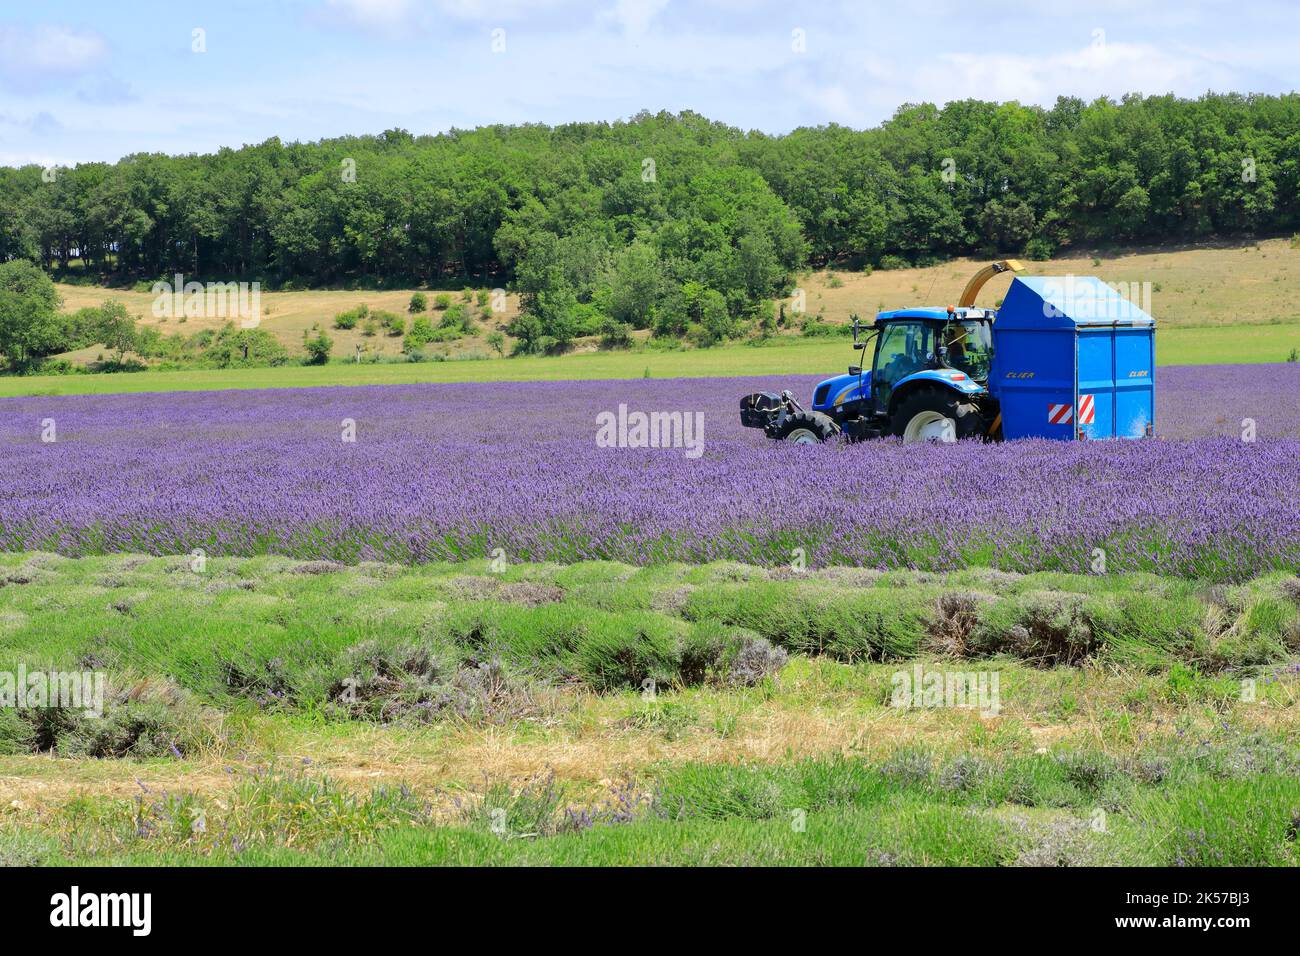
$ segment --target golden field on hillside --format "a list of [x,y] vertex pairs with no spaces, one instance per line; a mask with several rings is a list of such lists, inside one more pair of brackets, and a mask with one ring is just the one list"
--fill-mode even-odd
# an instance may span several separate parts
[[[1044,262],[1025,262],[1028,275],[1094,275],[1107,282],[1131,284],[1134,296],[1155,315],[1162,328],[1182,328],[1300,323],[1300,250],[1283,238],[1256,243],[1182,248],[1163,247],[1114,252],[1080,253]],[[936,266],[865,273],[821,270],[797,276],[807,312],[833,323],[847,322],[854,312],[866,319],[882,310],[921,305],[945,305],[955,302],[966,282],[986,260],[956,259]],[[261,293],[262,327],[272,333],[294,354],[301,353],[304,334],[318,323],[333,338],[335,358],[352,358],[359,346],[367,356],[397,356],[402,350],[402,337],[333,328],[334,316],[363,304],[405,316],[413,290],[359,291],[315,290]],[[146,325],[159,325],[164,334],[188,334],[222,325],[223,317],[157,319],[151,314],[154,295],[146,292],[61,284],[59,290],[66,311],[101,304],[106,298],[119,300]],[[475,320],[477,334],[433,347],[449,358],[491,353],[484,338],[493,330],[502,331],[519,310],[519,296],[508,294],[504,311],[489,314],[459,290],[426,290],[431,305],[429,316],[436,326],[441,313],[431,310],[438,291],[447,291],[454,303],[465,303]],[[999,276],[985,286],[978,304],[993,306],[1010,284],[1010,276]],[[79,362],[94,359],[97,348],[70,355]],[[793,297],[783,301],[789,318],[795,307]],[[788,321],[787,328],[797,329],[797,321]]]

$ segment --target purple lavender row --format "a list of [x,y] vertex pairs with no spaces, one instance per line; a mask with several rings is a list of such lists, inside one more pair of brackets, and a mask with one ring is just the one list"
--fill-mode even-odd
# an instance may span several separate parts
[[[109,552],[244,554],[274,552],[309,558],[413,562],[486,556],[499,547],[510,560],[736,561],[786,565],[801,548],[808,563],[946,569],[968,565],[1087,572],[1101,548],[1110,572],[1136,571],[1230,580],[1300,565],[1300,365],[1161,368],[1157,412],[1159,441],[1089,443],[1021,442],[1002,445],[900,446],[887,441],[807,447],[777,446],[738,425],[735,398],[746,391],[792,384],[791,379],[701,379],[431,385],[0,399],[0,550],[53,550],[70,555]],[[619,414],[626,411],[700,413],[699,449],[600,447],[597,424]],[[792,382],[804,398],[812,377]]]

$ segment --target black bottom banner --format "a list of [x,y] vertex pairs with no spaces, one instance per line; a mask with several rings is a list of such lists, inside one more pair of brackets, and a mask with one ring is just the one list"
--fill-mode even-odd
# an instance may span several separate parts
[[730,938],[763,933],[771,921],[856,917],[877,930],[997,933],[1002,939],[1038,939],[1045,928],[1062,940],[1133,936],[1185,938],[1192,934],[1226,942],[1260,928],[1278,933],[1293,923],[1295,873],[1258,870],[744,870],[709,871],[641,869],[598,871],[358,869],[93,869],[0,871],[0,906],[10,933],[114,937],[126,941],[199,942],[207,928],[227,939],[246,930],[261,942],[316,940],[338,947],[351,939],[373,940],[376,928],[417,927],[441,920],[530,936],[555,927],[559,916],[596,926],[607,919],[624,926],[688,920],[700,930],[711,923]]

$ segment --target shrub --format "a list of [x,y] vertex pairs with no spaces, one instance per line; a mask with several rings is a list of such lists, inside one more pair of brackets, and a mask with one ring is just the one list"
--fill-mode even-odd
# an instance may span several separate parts
[[1084,595],[1049,591],[1032,591],[1015,595],[980,608],[980,619],[972,636],[972,644],[978,651],[988,654],[1003,652],[1011,653],[1042,666],[1077,663],[1096,649],[1094,632],[1084,607]]
[[662,687],[670,684],[679,676],[680,660],[678,633],[671,620],[656,615],[632,613],[594,622],[594,626],[579,642],[576,654],[579,673],[595,689],[601,691],[642,687],[649,680]]
[[747,687],[759,684],[769,677],[775,677],[788,661],[788,655],[785,650],[774,646],[764,639],[755,635],[743,637],[740,642],[727,657],[725,679],[728,683]]
[[730,646],[732,631],[717,622],[705,621],[697,623],[690,628],[682,642],[680,651],[679,672],[682,683],[688,686],[698,685],[717,678],[720,674],[723,660]]
[[554,676],[557,670],[572,673],[571,657],[586,634],[601,623],[616,629],[624,626],[618,616],[593,614],[591,609],[565,604],[544,604],[537,606],[503,605],[497,601],[453,606],[441,623],[442,633],[453,643],[462,661],[474,665],[487,660],[502,660],[522,670],[544,676]]
[[970,652],[970,640],[979,620],[979,609],[984,603],[994,599],[989,595],[977,592],[945,591],[938,596],[929,628],[928,648],[938,654],[954,657],[966,657]]
[[451,667],[431,645],[370,640],[348,649],[331,668],[336,675],[330,683],[325,695],[327,702],[355,718],[392,722],[414,715],[427,718],[438,704],[442,689]]
[[39,375],[64,375],[76,373],[77,369],[72,362],[62,359],[45,359],[35,368]]
[[630,324],[607,317],[601,322],[600,329],[601,345],[606,348],[628,348],[632,343],[632,328]]
[[210,679],[211,691],[251,701],[260,707],[273,708],[296,705],[302,696],[300,675],[279,656],[266,656],[244,651],[243,653],[229,652],[218,653]]
[[1034,261],[1045,261],[1051,259],[1055,251],[1055,246],[1047,239],[1039,237],[1029,240],[1025,248],[1025,256]]
[[735,585],[720,584],[693,592],[686,601],[685,616],[691,620],[713,619],[752,630],[771,642],[792,651],[813,654],[825,654],[841,661],[888,660],[914,656],[926,638],[929,603],[925,594],[893,589],[870,588],[842,591],[791,582],[758,582]]
[[428,300],[426,295],[422,292],[414,292],[411,297],[408,306],[408,312],[412,314],[417,314],[425,312],[428,307]]
[[439,311],[446,311],[452,304],[452,296],[447,292],[435,294],[433,308]]
[[873,806],[887,799],[894,788],[877,767],[863,761],[838,755],[808,760],[798,767],[805,800],[801,805],[810,812],[836,807]]
[[888,271],[911,268],[911,264],[905,258],[895,255],[884,255],[880,260],[878,267],[882,270]]
[[322,330],[315,336],[305,340],[304,347],[307,351],[309,363],[321,365],[328,363],[333,344],[333,340]]
[[776,334],[778,327],[776,316],[776,306],[769,300],[763,300],[755,306],[753,315],[756,331],[760,338],[768,338]]
[[1288,654],[1288,644],[1294,645],[1300,633],[1300,614],[1290,602],[1281,596],[1264,594],[1248,596],[1240,615],[1226,630],[1213,641],[1212,658],[1219,665],[1233,666],[1262,664],[1285,658]]
[[61,860],[60,848],[56,840],[43,834],[25,830],[16,830],[8,832],[0,833],[0,869],[10,867],[33,867]]
[[406,335],[403,346],[405,351],[412,352],[433,341],[434,329],[428,318],[424,316],[418,316],[412,323]]
[[470,334],[473,330],[473,320],[466,306],[460,303],[447,307],[439,323],[439,328],[452,330],[459,334]]
[[34,709],[18,712],[27,727],[25,733],[9,740],[8,749],[21,742],[36,753],[52,750],[65,757],[121,758],[182,757],[212,743],[220,734],[210,726],[204,713],[188,692],[169,682],[147,681],[113,684],[106,688],[103,714],[90,717],[81,711],[67,708]]
[[221,367],[247,367],[284,365],[288,360],[288,352],[271,333],[263,329],[236,329],[233,323],[228,322],[214,335],[206,336],[200,340],[203,361]]
[[991,775],[991,769],[988,763],[977,755],[960,754],[950,760],[939,769],[936,784],[941,790],[964,793],[974,790]]
[[1203,633],[1204,606],[1191,595],[1137,593],[1097,595],[1085,601],[1084,610],[1098,644],[1104,646],[1107,657],[1117,662],[1155,670],[1168,666],[1170,659],[1190,657]]
[[852,330],[851,325],[841,325],[824,322],[814,316],[806,316],[801,323],[801,333],[804,337],[817,338],[835,337],[847,334],[851,335]]
[[352,330],[369,315],[368,305],[362,304],[350,310],[337,314],[334,319],[334,328],[342,330]]
[[540,711],[529,685],[516,677],[499,661],[482,661],[476,666],[459,668],[444,695],[445,707],[459,719],[468,722],[501,724],[538,715]]
[[2,707],[0,711],[0,755],[16,755],[32,753],[35,749],[36,737],[33,724],[24,718],[23,712],[10,707]]
[[384,310],[376,310],[371,315],[371,319],[376,322],[390,336],[403,336],[406,331],[406,320],[399,314]]

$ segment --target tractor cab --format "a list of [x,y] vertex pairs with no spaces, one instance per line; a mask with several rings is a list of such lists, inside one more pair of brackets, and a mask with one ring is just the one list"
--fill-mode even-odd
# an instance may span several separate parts
[[[887,416],[896,403],[899,388],[916,380],[936,380],[945,386],[962,381],[982,387],[987,383],[993,359],[992,313],[984,309],[922,308],[879,313],[874,324],[874,349],[869,391],[863,391],[874,413]],[[858,342],[855,335],[855,346],[867,351],[872,342]]]

